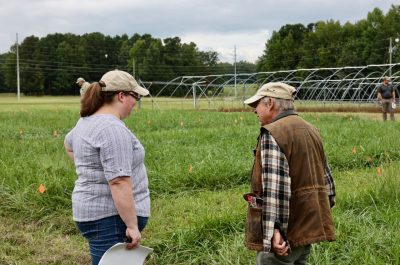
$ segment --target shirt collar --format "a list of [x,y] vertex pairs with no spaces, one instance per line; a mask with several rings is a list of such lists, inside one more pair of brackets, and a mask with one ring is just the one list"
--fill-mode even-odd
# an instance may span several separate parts
[[281,112],[277,115],[275,116],[271,122],[271,123],[276,121],[282,118],[292,115],[299,115],[293,110],[287,110],[282,112]]

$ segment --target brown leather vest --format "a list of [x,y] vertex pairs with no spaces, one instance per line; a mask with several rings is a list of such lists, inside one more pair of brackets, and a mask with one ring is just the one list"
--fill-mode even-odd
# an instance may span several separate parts
[[[287,236],[291,247],[298,247],[322,241],[331,241],[335,240],[335,235],[334,228],[328,195],[325,184],[324,168],[325,166],[325,157],[320,136],[317,130],[311,125],[296,115],[289,115],[281,118],[263,127],[268,130],[277,142],[281,150],[285,155],[289,165],[291,181],[291,195],[289,209],[289,220]],[[259,251],[263,251],[262,209],[248,207],[246,230],[246,246],[250,249]],[[251,184],[251,191],[262,198],[261,158],[260,141],[258,141],[252,173]]]

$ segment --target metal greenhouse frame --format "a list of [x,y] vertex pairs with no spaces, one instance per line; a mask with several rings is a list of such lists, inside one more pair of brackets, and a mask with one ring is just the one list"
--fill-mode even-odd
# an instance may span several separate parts
[[376,91],[384,76],[388,76],[391,72],[391,82],[396,90],[400,84],[400,63],[395,64],[390,64],[328,68],[303,69],[266,72],[231,74],[196,76],[183,76],[175,78],[168,82],[143,82],[141,83],[152,91],[151,87],[154,83],[162,87],[157,92],[152,94],[150,99],[154,106],[165,103],[178,102],[183,105],[191,105],[193,109],[204,108],[217,108],[223,106],[241,107],[244,99],[254,94],[256,90],[262,85],[269,82],[284,82],[293,85],[298,91],[296,97],[297,100],[307,101],[326,102],[370,103],[375,101],[376,97]]

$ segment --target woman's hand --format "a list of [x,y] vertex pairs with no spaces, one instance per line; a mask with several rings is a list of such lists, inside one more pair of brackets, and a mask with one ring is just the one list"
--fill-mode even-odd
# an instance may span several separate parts
[[133,228],[127,228],[126,231],[126,235],[130,242],[127,245],[127,249],[131,249],[137,247],[140,243],[141,238],[141,234],[137,226]]

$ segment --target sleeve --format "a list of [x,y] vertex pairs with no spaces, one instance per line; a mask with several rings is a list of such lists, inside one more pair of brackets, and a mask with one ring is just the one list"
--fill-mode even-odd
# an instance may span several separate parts
[[70,133],[69,131],[65,137],[65,141],[68,146],[72,151],[73,149],[73,140],[72,142],[73,134],[73,130],[70,131]]
[[133,155],[132,138],[131,134],[125,129],[119,126],[110,126],[101,131],[97,139],[99,144],[100,154],[100,158],[106,179],[109,181],[121,176],[132,176],[132,159]]
[[330,168],[325,157],[325,183],[327,191],[329,198],[331,209],[335,204],[335,198],[336,194],[334,181],[331,172]]
[[381,85],[378,85],[377,91],[377,95],[379,93],[381,93],[382,89]]
[[262,180],[263,188],[263,208],[262,206],[263,232],[264,237],[263,239],[264,251],[269,252],[271,249],[271,240],[273,236],[274,227],[279,227],[284,237],[286,237],[289,215],[290,186],[291,182],[289,174],[289,166],[285,155],[281,150],[273,136],[267,131],[262,134],[261,143]]

